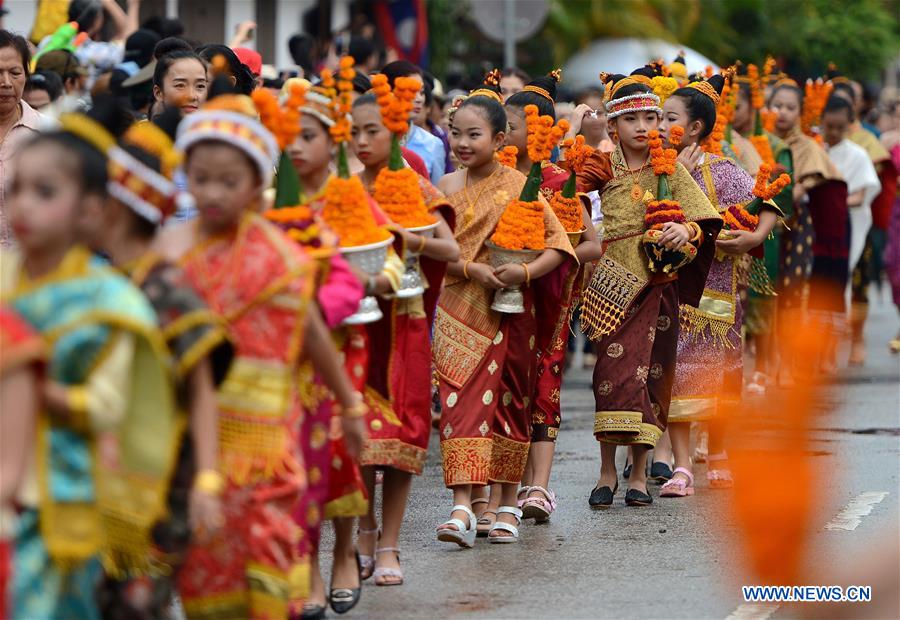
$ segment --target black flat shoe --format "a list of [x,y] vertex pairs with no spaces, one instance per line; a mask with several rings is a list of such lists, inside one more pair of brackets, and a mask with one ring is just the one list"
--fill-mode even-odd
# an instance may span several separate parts
[[649,478],[655,482],[661,484],[665,483],[672,478],[673,472],[669,465],[663,462],[653,462],[650,469]]
[[323,605],[304,605],[301,615],[299,616],[300,620],[323,620],[326,616],[326,607]]
[[627,463],[623,469],[622,475],[625,480],[629,479],[631,474],[633,465],[631,463]]
[[[333,611],[338,614],[345,614],[354,608],[359,602],[361,595],[361,585],[355,588],[333,588],[330,590],[329,603]],[[361,563],[359,553],[356,552],[356,559],[358,574],[361,570]]]
[[628,489],[625,496],[625,503],[629,506],[646,506],[653,503],[652,497],[648,494],[636,489]]
[[607,509],[612,505],[614,496],[618,488],[618,484],[617,482],[615,488],[612,489],[607,486],[592,489],[589,499],[589,504],[592,509]]

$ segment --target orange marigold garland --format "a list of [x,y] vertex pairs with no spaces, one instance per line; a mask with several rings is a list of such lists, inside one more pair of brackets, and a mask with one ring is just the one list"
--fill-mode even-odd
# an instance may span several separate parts
[[527,149],[532,165],[519,198],[510,202],[503,214],[491,239],[494,244],[505,249],[518,250],[526,249],[535,250],[545,250],[544,204],[539,199],[539,190],[543,179],[541,162],[550,158],[553,149],[569,129],[569,121],[561,120],[557,125],[549,115],[540,116],[536,105],[527,105],[525,109],[527,133]]
[[762,163],[758,171],[753,189],[754,199],[744,205],[737,204],[729,207],[724,214],[725,228],[729,230],[735,230],[754,231],[759,221],[758,215],[764,202],[770,201],[784,189],[791,181],[789,175],[783,173],[770,184],[769,180],[775,166],[767,163]]
[[822,112],[833,88],[833,84],[819,78],[816,80],[807,80],[805,87],[805,91],[801,116],[801,128],[807,135],[814,136],[818,135],[814,129],[819,123]]
[[506,146],[497,152],[497,159],[500,164],[512,168],[517,168],[518,148],[514,146]]
[[[337,167],[338,174],[330,178],[324,190],[324,206],[322,210],[322,217],[328,226],[338,235],[340,247],[345,248],[373,244],[390,238],[391,234],[388,230],[378,225],[370,207],[369,198],[359,177],[350,175],[346,149],[346,143],[349,136],[348,132],[340,130],[333,135],[338,146]],[[330,71],[324,69],[321,74],[321,85],[332,98],[332,108],[337,116],[345,107],[352,89],[352,60],[342,59],[337,85]],[[350,83],[350,90],[345,86]]]
[[[656,129],[649,133],[649,142],[651,162],[654,172],[658,177],[657,200],[648,202],[645,219],[648,228],[661,228],[665,221],[684,222],[683,213],[678,202],[673,199],[668,183],[668,176],[674,175],[677,163],[677,152],[675,148],[663,149],[661,136]],[[683,133],[683,127],[680,132],[675,130],[669,139],[673,138],[679,142]],[[673,216],[664,221],[660,219],[662,213]],[[682,214],[679,220],[677,213]]]
[[420,186],[417,172],[405,165],[400,147],[400,138],[408,132],[413,100],[420,91],[422,84],[417,78],[400,77],[395,79],[394,88],[392,93],[386,76],[379,74],[373,77],[373,86],[381,111],[383,124],[392,132],[390,161],[388,165],[380,170],[375,180],[373,188],[373,197],[393,222],[405,228],[417,228],[433,224],[436,220],[428,211]]
[[537,200],[532,201],[517,199],[510,202],[503,213],[491,238],[492,242],[498,246],[506,249],[517,250],[529,249],[534,250],[545,250],[544,208],[543,203]]
[[284,105],[280,105],[276,96],[267,89],[256,89],[251,94],[251,98],[259,113],[261,122],[277,139],[280,149],[283,150],[295,140],[300,131],[300,114],[299,109],[305,104],[306,87],[295,81],[291,86],[288,97]]
[[574,139],[568,138],[562,143],[562,147],[565,151],[566,161],[570,170],[570,174],[562,190],[555,193],[550,202],[550,206],[567,232],[574,233],[581,232],[585,229],[582,211],[582,205],[576,194],[576,179],[577,173],[583,170],[587,160],[593,153],[595,149],[585,143],[584,135],[578,135]]
[[584,135],[579,134],[574,139],[568,138],[563,142],[562,147],[564,149],[566,158],[565,160],[570,170],[576,173],[582,171],[587,160],[595,151],[594,148],[586,144]]
[[329,132],[335,142],[340,143],[350,141],[351,127],[350,116],[352,105],[353,80],[355,76],[354,59],[349,56],[341,57],[337,83],[337,92],[332,104],[334,112],[335,124],[329,128]]

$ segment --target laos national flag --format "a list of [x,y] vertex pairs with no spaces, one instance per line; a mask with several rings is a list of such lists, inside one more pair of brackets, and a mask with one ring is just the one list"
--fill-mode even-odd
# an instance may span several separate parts
[[400,57],[416,64],[426,69],[428,65],[428,30],[425,0],[380,0],[375,6],[375,13],[378,27],[386,45],[396,50]]

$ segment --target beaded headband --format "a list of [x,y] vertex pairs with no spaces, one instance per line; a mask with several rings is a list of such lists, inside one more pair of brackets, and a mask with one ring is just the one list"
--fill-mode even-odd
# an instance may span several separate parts
[[308,114],[316,118],[329,128],[335,125],[335,121],[331,105],[331,99],[317,90],[317,87],[314,88],[306,93],[304,104],[299,110],[301,113]]
[[[622,79],[617,82],[610,87],[606,89],[605,101],[608,103],[612,100],[617,91],[626,86],[636,84],[642,84],[647,86],[651,86],[651,79],[646,76],[638,74],[638,75],[629,76]],[[601,74],[601,81],[603,80],[604,74]]]
[[278,145],[271,133],[254,118],[238,111],[232,111],[220,108],[212,110],[201,110],[186,117],[179,126],[176,147],[186,153],[194,144],[204,141],[222,141],[246,153],[257,166],[264,186],[268,187],[271,183],[276,163],[280,153]]
[[652,111],[661,115],[662,111],[659,105],[660,100],[658,96],[652,93],[636,93],[631,95],[612,100],[606,103],[607,117],[610,120],[629,112]]
[[697,90],[711,99],[716,106],[719,104],[720,96],[712,86],[707,81],[691,82],[687,87]]
[[548,91],[540,87],[531,85],[527,85],[522,89],[525,91],[533,92],[542,96],[552,102],[554,102],[554,100],[550,95]]
[[170,181],[141,162],[119,147],[114,147],[108,153],[109,160],[108,165],[109,180],[106,188],[112,196],[133,210],[137,215],[154,224],[159,224],[168,216],[175,212],[176,200],[178,193],[177,187]]

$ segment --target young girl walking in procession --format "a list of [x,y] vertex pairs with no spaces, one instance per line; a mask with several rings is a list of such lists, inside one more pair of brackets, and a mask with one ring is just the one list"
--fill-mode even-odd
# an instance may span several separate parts
[[182,122],[176,146],[184,150],[188,187],[197,202],[200,219],[173,230],[162,242],[169,252],[180,257],[187,275],[210,307],[226,320],[237,354],[218,395],[219,467],[224,524],[217,535],[192,545],[178,581],[188,617],[220,616],[261,618],[286,617],[292,607],[298,613],[309,590],[309,558],[300,556],[298,542],[303,533],[292,517],[306,478],[299,447],[299,431],[303,413],[299,400],[299,364],[308,357],[342,407],[345,438],[351,456],[358,452],[363,435],[361,399],[345,376],[314,298],[315,269],[311,259],[290,239],[254,211],[271,179],[279,148],[274,138],[255,118],[256,111],[249,98],[224,94]]
[[[690,443],[690,426],[693,421],[709,421],[709,469],[707,475],[711,487],[724,487],[732,485],[723,444],[723,418],[731,413],[739,402],[743,384],[743,351],[741,329],[744,313],[740,297],[739,262],[746,252],[760,245],[773,228],[781,211],[772,204],[764,204],[760,214],[752,214],[745,228],[723,231],[716,243],[716,251],[698,308],[682,304],[680,311],[681,330],[679,334],[675,376],[667,425],[675,461],[674,476],[661,488],[661,497],[682,497],[694,493]],[[703,150],[700,145],[715,151],[715,145],[704,145],[712,133],[725,79],[719,74],[705,81],[695,82],[677,90],[664,102],[660,131],[679,152],[679,159],[707,196],[714,207],[729,222],[735,222],[733,212],[744,218],[743,208],[754,200],[754,179],[732,160]],[[755,228],[749,222],[756,218]]]
[[[544,276],[574,254],[562,225],[544,202],[545,251],[528,264],[508,264],[496,269],[489,264],[490,253],[485,243],[492,234],[508,203],[520,195],[526,178],[521,173],[499,163],[494,154],[505,142],[506,118],[496,86],[475,91],[460,105],[452,120],[451,147],[465,168],[444,177],[438,187],[447,195],[456,215],[456,238],[461,250],[460,260],[450,264],[434,323],[434,362],[438,375],[442,412],[439,428],[445,484],[453,490],[454,504],[450,520],[438,527],[438,539],[471,548],[476,535],[476,518],[471,509],[472,487],[501,483],[500,509],[488,539],[493,542],[517,542],[521,512],[516,505],[516,494],[527,462],[531,425],[531,400],[534,390],[536,330],[530,281]],[[502,314],[490,308],[494,292],[505,287],[524,285],[524,313]]]
[[[221,528],[222,513],[217,490],[217,426],[216,389],[227,373],[233,352],[223,323],[200,298],[178,266],[165,260],[151,248],[158,226],[175,212],[177,191],[170,178],[180,158],[170,137],[181,117],[177,110],[168,110],[156,120],[168,127],[168,133],[153,123],[136,123],[127,128],[108,153],[110,199],[85,227],[84,236],[92,248],[101,251],[142,290],[155,310],[172,361],[179,408],[187,415],[188,431],[183,440],[169,493],[168,507],[169,517],[154,528],[154,543],[172,572],[177,574],[192,533],[201,540]],[[153,579],[151,596],[144,596],[141,588],[130,589],[128,581],[109,579],[104,599],[104,614],[111,617],[149,617],[161,615],[170,605],[174,585],[170,577]]]
[[[601,465],[600,478],[588,501],[593,508],[611,507],[618,486],[615,459],[616,444],[631,445],[634,461],[625,500],[628,505],[642,506],[653,503],[646,486],[646,457],[666,428],[679,329],[679,304],[698,305],[715,249],[715,239],[723,221],[681,163],[653,166],[649,143],[651,131],[657,131],[662,111],[646,77],[639,71],[630,76],[614,75],[607,83],[607,113],[619,146],[611,154],[593,153],[579,177],[579,191],[599,190],[603,207],[606,252],[599,262],[583,296],[582,325],[588,338],[597,343],[598,357],[593,379],[596,404],[594,433],[600,443]],[[650,209],[665,209],[672,216],[660,224],[650,252],[660,257],[667,250],[671,260],[686,263],[679,270],[651,271],[644,248],[645,217]],[[659,192],[667,187],[671,197]],[[658,174],[667,176],[661,184]]]
[[[578,267],[601,257],[602,247],[590,217],[590,200],[583,194],[578,197],[574,230],[566,229],[571,241],[577,237],[575,251],[577,262],[567,261],[534,283],[538,349],[539,353],[535,381],[535,391],[531,399],[533,405],[531,443],[528,460],[517,503],[526,518],[546,521],[556,508],[556,496],[549,487],[549,483],[555,445],[561,421],[561,401],[562,379],[568,340],[567,335],[572,306],[580,293],[580,283],[583,273]],[[547,76],[538,77],[505,101],[509,131],[506,137],[506,148],[516,148],[515,168],[526,175],[534,164],[529,157],[526,106],[535,106],[539,115],[555,119],[554,101],[559,75],[558,70]],[[571,173],[548,161],[541,163],[542,178],[541,193],[549,202],[562,191]],[[479,532],[487,533],[494,521],[499,504],[499,489],[496,485],[491,488],[491,501],[479,520]]]
[[96,101],[93,118],[83,115],[62,115],[60,131],[42,134],[21,148],[6,204],[21,253],[2,256],[2,298],[43,337],[49,356],[47,375],[41,385],[42,413],[37,422],[36,448],[17,502],[25,508],[19,515],[13,593],[13,616],[25,618],[101,618],[95,592],[104,567],[112,575],[145,570],[150,551],[150,528],[164,513],[165,494],[175,454],[178,427],[162,341],[151,306],[138,289],[77,241],[90,213],[101,210],[107,199],[107,163],[105,155],[115,142],[103,127],[112,123],[107,107]]
[[[353,103],[353,149],[365,167],[359,175],[368,192],[381,202],[378,206],[395,218],[395,248],[400,255],[416,254],[425,292],[409,297],[380,298],[383,319],[367,326],[371,349],[366,395],[370,407],[367,419],[369,437],[364,447],[361,462],[370,498],[374,498],[376,469],[383,471],[381,524],[375,551],[374,577],[376,585],[399,585],[403,583],[398,547],[399,535],[413,476],[422,474],[431,430],[431,353],[430,328],[447,263],[458,260],[459,248],[453,236],[454,212],[442,194],[426,179],[416,174],[399,158],[399,141],[409,128],[400,118],[390,129],[392,106],[398,106],[407,94],[412,95],[422,88],[421,80],[411,77],[397,77],[390,95],[386,75],[375,75],[372,82],[382,101],[373,94],[364,95]],[[372,500],[367,516],[361,520],[361,533],[379,529]],[[418,225],[432,228],[428,233],[408,231]],[[372,548],[359,543],[365,554]],[[370,535],[365,544],[370,545],[375,537]]]

